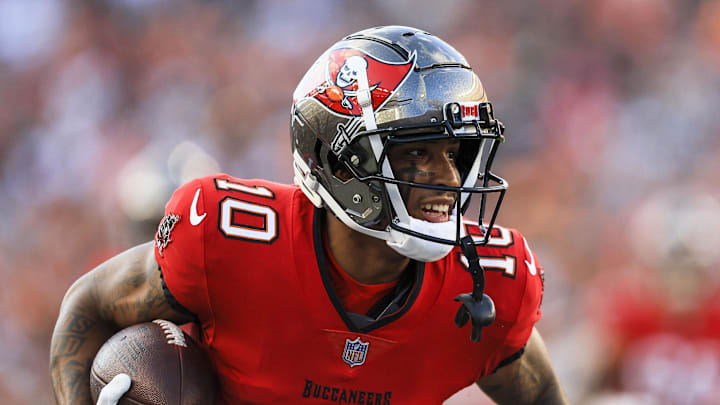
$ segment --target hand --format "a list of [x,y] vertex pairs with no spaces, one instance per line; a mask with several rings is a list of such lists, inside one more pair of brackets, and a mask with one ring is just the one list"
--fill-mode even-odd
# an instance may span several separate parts
[[122,373],[115,376],[100,392],[96,405],[116,405],[123,395],[130,389],[131,383],[131,378],[126,374]]

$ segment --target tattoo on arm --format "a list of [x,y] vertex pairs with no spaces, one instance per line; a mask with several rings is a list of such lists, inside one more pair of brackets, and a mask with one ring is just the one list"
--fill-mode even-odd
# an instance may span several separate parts
[[96,322],[76,312],[70,312],[65,323],[57,333],[54,355],[57,357],[74,356],[86,340],[84,336],[87,332],[95,326]]
[[[503,380],[496,384],[490,385],[484,385],[481,387],[485,393],[496,401],[501,404],[508,403],[524,404],[529,403],[541,387],[541,378],[529,365],[522,361],[517,361],[517,364],[512,367],[515,370],[511,373],[505,373]],[[507,371],[511,370],[508,367]]]
[[516,373],[512,377],[511,384],[518,387],[524,387],[524,390],[529,393],[535,393],[540,391],[542,387],[541,377],[534,368],[527,364],[527,362],[521,361],[519,363],[519,367]]
[[154,256],[153,246],[150,242],[116,256],[84,276],[73,285],[64,299],[53,335],[50,352],[50,368],[57,402],[64,404],[89,404],[89,373],[96,350],[116,331],[127,326],[159,318],[167,319],[177,323],[182,323],[193,319],[174,311],[166,301],[161,285]]
[[493,373],[478,380],[478,384],[487,395],[500,404],[568,404],[562,389],[550,362],[549,356],[539,334],[534,330],[532,335],[527,344],[524,354],[511,363],[498,369]]
[[87,390],[88,377],[91,366],[91,360],[85,364],[78,361],[72,360],[67,362],[63,369],[63,373],[66,378],[67,383],[65,384],[65,388],[69,394],[68,397],[73,399],[74,402],[81,397],[83,392]]
[[173,312],[166,300],[159,279],[159,275],[156,264],[149,265],[146,257],[138,257],[129,264],[126,272],[121,280],[116,280],[115,287],[110,295],[106,292],[101,298],[97,285],[103,285],[102,275],[97,275],[93,281],[93,296],[99,299],[95,302],[100,302],[100,297],[105,303],[100,309],[101,316],[105,319],[117,319],[120,326],[124,326],[161,317],[177,319],[177,314]]
[[61,308],[59,317],[53,333],[50,351],[50,364],[53,386],[58,403],[86,404],[90,400],[88,378],[94,355],[99,347],[116,331],[128,325],[158,318],[164,318],[176,321],[180,320],[165,301],[163,292],[155,273],[157,268],[150,243],[126,252],[110,260],[79,279],[68,292]]
[[87,350],[85,346],[88,341],[91,334],[96,331],[96,321],[76,311],[66,311],[62,319],[62,323],[57,326],[52,339],[51,358],[51,373],[53,377],[53,385],[56,395],[63,392],[63,399],[72,403],[83,403],[88,393],[88,377],[92,361],[91,357],[83,360],[82,352]]

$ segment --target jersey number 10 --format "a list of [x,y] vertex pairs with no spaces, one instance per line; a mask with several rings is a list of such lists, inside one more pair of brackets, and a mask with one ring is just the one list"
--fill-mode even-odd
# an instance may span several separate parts
[[[278,229],[277,212],[270,206],[237,198],[231,196],[227,196],[220,201],[220,214],[219,229],[227,237],[262,243],[272,243],[278,237]],[[230,190],[270,199],[274,199],[275,195],[271,190],[263,186],[250,186],[224,179],[216,178],[215,183],[217,190]],[[243,214],[257,217],[260,226],[241,223],[236,219]]]

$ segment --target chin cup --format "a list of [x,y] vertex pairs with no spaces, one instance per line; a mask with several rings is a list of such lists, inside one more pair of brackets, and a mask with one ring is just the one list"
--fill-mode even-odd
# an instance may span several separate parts
[[472,293],[464,293],[455,297],[455,301],[462,303],[455,316],[454,320],[457,327],[461,328],[466,325],[469,320],[472,320],[471,341],[478,342],[481,338],[482,328],[488,326],[494,322],[496,315],[494,303],[488,295],[484,294],[478,301]]

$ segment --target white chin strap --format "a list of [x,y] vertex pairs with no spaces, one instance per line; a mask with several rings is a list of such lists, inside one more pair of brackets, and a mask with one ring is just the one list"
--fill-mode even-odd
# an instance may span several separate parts
[[[431,262],[439,260],[443,258],[453,249],[454,245],[443,244],[426,240],[391,229],[390,234],[391,238],[387,241],[387,245],[402,255],[418,261],[427,262]],[[456,225],[455,221],[450,221],[439,223],[433,223],[410,217],[409,220],[408,228],[417,232],[434,236],[445,239],[454,240],[456,229]]]

